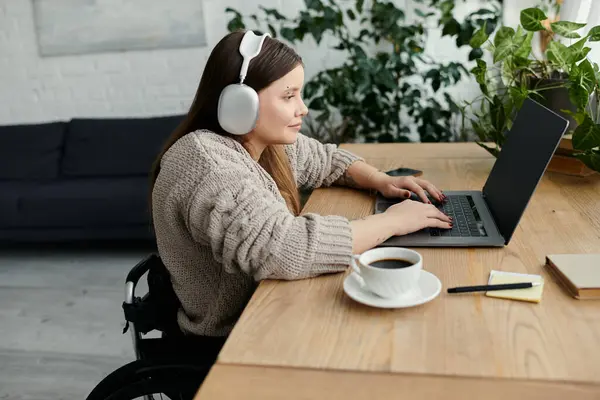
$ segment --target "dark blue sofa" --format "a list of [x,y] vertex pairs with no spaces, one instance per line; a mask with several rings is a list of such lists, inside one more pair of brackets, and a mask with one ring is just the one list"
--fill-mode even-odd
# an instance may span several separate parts
[[150,118],[82,119],[30,125],[0,126],[0,243],[25,242],[61,242],[77,240],[153,240],[147,203],[150,167],[165,141],[181,120],[182,115]]

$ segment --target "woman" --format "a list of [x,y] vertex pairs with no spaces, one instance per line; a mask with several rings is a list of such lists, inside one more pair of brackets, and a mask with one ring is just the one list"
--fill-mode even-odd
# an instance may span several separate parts
[[300,279],[344,270],[350,265],[351,255],[374,247],[393,235],[402,235],[428,227],[450,228],[450,219],[432,205],[409,200],[390,207],[385,213],[352,221],[340,216],[300,215],[299,187],[310,188],[338,185],[377,190],[389,197],[409,197],[412,190],[427,203],[426,190],[437,200],[443,201],[443,194],[429,182],[414,178],[390,177],[364,162],[361,158],[332,144],[322,144],[299,133],[302,119],[308,112],[300,94],[304,79],[302,59],[289,46],[267,36],[258,55],[252,59],[244,82],[258,92],[260,104],[258,121],[252,132],[239,136],[226,133],[219,124],[217,109],[220,93],[227,85],[238,82],[242,58],[238,50],[244,31],[227,34],[214,48],[208,60],[194,100],[187,117],[175,131],[155,163],[153,174],[152,206],[154,227],[160,256],[170,272],[175,290],[182,304],[178,317],[179,326],[186,334],[223,337],[228,335],[260,280],[267,279]]

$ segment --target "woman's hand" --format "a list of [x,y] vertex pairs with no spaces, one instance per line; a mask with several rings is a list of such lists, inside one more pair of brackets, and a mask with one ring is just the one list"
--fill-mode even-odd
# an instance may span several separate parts
[[426,190],[435,199],[439,202],[442,202],[446,200],[446,196],[429,181],[411,176],[406,176],[400,177],[390,176],[384,173],[380,173],[376,178],[376,189],[384,196],[388,198],[409,198],[412,191],[419,196],[425,204],[426,203],[431,204],[427,197]]
[[448,229],[452,228],[452,218],[448,216],[431,204],[425,204],[417,201],[409,200],[405,200],[389,207],[383,214],[389,217],[389,222],[393,224],[393,235],[403,235],[418,231],[425,228],[435,227],[437,228]]

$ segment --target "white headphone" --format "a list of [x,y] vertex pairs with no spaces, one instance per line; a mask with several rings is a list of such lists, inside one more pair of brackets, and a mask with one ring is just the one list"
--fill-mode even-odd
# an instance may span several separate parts
[[250,60],[259,54],[263,43],[267,36],[271,36],[267,33],[259,36],[252,31],[247,31],[244,35],[240,44],[239,51],[243,58],[240,74],[240,83],[231,84],[225,87],[220,95],[218,105],[218,121],[221,127],[226,131],[235,135],[243,135],[248,133],[254,129],[258,118],[259,104],[259,98],[257,92],[252,88],[243,83],[247,73]]

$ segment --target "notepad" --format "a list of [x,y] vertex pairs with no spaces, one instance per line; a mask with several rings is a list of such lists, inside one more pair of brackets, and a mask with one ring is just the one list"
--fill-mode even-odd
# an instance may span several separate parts
[[546,266],[558,279],[573,297],[580,299],[596,299],[600,298],[600,254],[555,254],[546,256]]
[[538,303],[541,301],[544,284],[543,278],[539,275],[491,270],[488,284],[501,284],[510,283],[533,282],[538,282],[543,283],[539,286],[523,289],[516,289],[492,291],[487,291],[485,296],[492,297],[501,298]]

